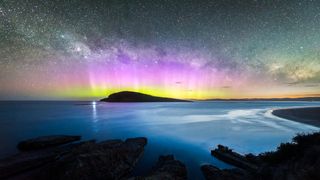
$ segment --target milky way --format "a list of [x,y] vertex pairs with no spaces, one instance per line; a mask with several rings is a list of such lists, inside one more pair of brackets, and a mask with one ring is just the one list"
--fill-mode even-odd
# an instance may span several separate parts
[[81,1],[71,0],[42,1],[32,0],[0,0],[0,99],[98,99],[116,91],[129,90],[170,97],[195,99],[218,98],[273,97],[320,96],[320,0],[254,0],[237,1],[233,0],[209,1],[148,0],[142,1],[129,0],[125,1],[117,0],[108,1],[86,0]]

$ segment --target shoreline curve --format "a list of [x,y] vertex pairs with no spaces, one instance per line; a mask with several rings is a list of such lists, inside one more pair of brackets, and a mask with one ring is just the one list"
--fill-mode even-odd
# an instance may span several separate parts
[[271,113],[276,116],[282,118],[287,119],[293,121],[302,123],[318,127],[320,128],[320,107],[298,107],[300,108],[295,108],[277,109],[272,111]]

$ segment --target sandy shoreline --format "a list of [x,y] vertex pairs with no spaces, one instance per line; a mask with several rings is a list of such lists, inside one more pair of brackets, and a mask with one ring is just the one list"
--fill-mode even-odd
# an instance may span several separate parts
[[294,121],[311,125],[315,126],[320,128],[320,107],[307,107],[303,108],[297,108],[281,109],[273,110],[272,113],[273,115],[290,120]]

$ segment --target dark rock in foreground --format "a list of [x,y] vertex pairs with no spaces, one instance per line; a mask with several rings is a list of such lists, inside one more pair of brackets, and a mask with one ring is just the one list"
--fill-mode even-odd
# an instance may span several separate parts
[[76,136],[58,135],[54,135],[50,136],[44,136],[36,138],[23,141],[20,142],[17,146],[18,149],[21,150],[34,150],[46,148],[59,145],[66,144],[72,142],[77,141],[81,139],[81,136]]
[[101,101],[108,102],[191,102],[186,100],[177,99],[162,97],[153,96],[141,93],[135,92],[126,91],[122,91],[122,92],[115,93],[108,96],[107,98],[101,99]]
[[250,162],[243,156],[233,151],[227,147],[222,145],[218,145],[218,148],[211,151],[211,154],[217,158],[218,159],[225,162],[235,166],[238,167],[245,169],[249,171],[256,171],[258,168],[258,166]]
[[125,141],[119,140],[110,140],[97,143],[94,141],[89,141],[63,146],[54,147],[41,150],[23,152],[11,157],[4,159],[0,161],[0,179],[6,178],[27,179],[84,179],[119,179],[128,177],[137,162],[141,157],[144,151],[144,147],[147,143],[147,138],[132,138]]
[[[46,151],[40,151],[26,152],[20,153],[10,157],[3,159],[0,160],[0,179],[8,178],[23,174],[31,170],[31,171],[38,168],[51,162],[54,162],[56,158],[62,152],[58,153],[51,150],[49,150],[49,151],[45,150]],[[25,176],[24,178],[20,178],[22,179],[26,179]]]
[[[109,179],[111,180],[124,179],[128,179],[133,169],[138,161],[141,157],[144,151],[144,147],[147,143],[147,139],[143,137],[135,138],[129,138],[124,141],[116,139],[103,141],[98,143],[93,140],[59,146],[62,144],[73,141],[80,138],[79,136],[45,136],[21,142],[23,149],[29,149],[8,158],[0,160],[0,179],[30,179],[63,180],[67,179],[72,180]],[[129,179],[154,179],[183,180],[187,179],[187,173],[186,166],[171,155],[166,156],[160,156],[156,165],[152,170],[149,175],[142,177],[134,177]]]
[[212,180],[233,180],[237,179],[240,180],[244,180],[248,179],[247,174],[246,172],[240,169],[235,168],[233,169],[228,169],[222,170],[212,165],[204,165],[200,167],[204,175],[205,179]]
[[169,155],[165,156],[160,156],[158,160],[158,161],[149,175],[145,177],[136,177],[131,179],[138,180],[163,180],[161,179],[170,180],[186,180],[187,178],[187,170],[185,165],[181,162],[175,159],[173,155]]
[[[229,170],[222,170],[216,167],[209,165],[205,165],[201,167],[205,177],[207,180],[226,179],[243,179],[252,180],[256,179],[265,180],[273,179],[292,180],[297,180],[301,179],[308,180],[320,179],[320,137],[320,133],[313,133],[315,134],[303,135],[298,135],[294,137],[292,143],[283,143],[278,147],[277,151],[263,153],[257,156],[251,154],[243,156],[238,154],[223,146],[218,147],[214,152],[219,152],[223,154],[212,153],[214,156],[223,161],[231,164],[237,167],[237,168]],[[248,163],[257,167],[257,170],[253,169],[247,165]]]

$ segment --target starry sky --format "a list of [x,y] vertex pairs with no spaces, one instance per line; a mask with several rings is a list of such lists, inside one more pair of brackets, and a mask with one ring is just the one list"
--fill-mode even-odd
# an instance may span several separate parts
[[223,98],[255,98],[320,96],[320,1],[316,0],[188,0],[56,0],[49,1],[36,0],[0,0],[0,100],[95,100],[115,92],[125,90],[137,91],[154,95],[192,99]]

